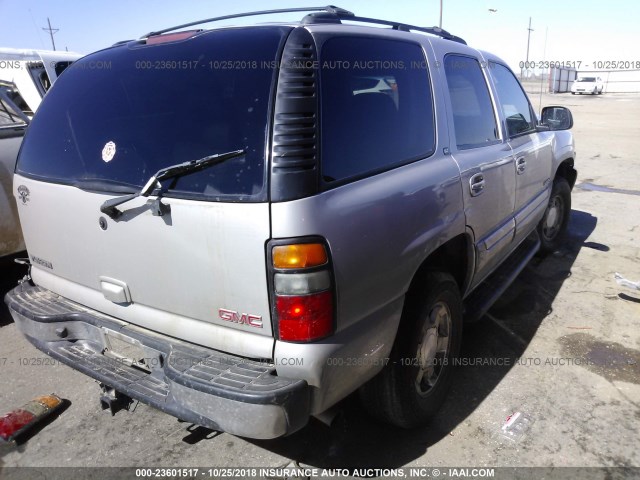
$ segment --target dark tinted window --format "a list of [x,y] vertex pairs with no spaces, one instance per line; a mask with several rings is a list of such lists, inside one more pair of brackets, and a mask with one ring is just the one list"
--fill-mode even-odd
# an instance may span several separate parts
[[471,148],[490,144],[498,140],[495,116],[487,84],[479,63],[475,58],[453,55],[448,55],[445,59],[444,63],[454,122],[456,142],[458,148]]
[[25,126],[26,124],[24,117],[19,111],[20,105],[16,105],[16,99],[21,99],[13,84],[2,83],[0,86],[0,128],[5,127]]
[[52,181],[115,192],[141,187],[158,169],[210,155],[246,148],[246,155],[180,178],[175,184],[168,180],[169,195],[238,201],[265,199],[265,142],[275,60],[286,28],[267,27],[252,30],[239,29],[210,32],[185,41],[149,46],[123,46],[86,57],[69,68],[45,98],[30,127],[18,163],[18,172]]
[[15,88],[9,88],[6,92],[8,98],[26,115],[30,117],[33,117],[33,112],[26,102],[20,94]]
[[73,62],[71,61],[60,61],[55,63],[54,69],[56,74],[56,76],[60,76],[64,70],[70,66]]
[[509,136],[512,137],[533,130],[535,127],[532,117],[530,106],[528,100],[519,83],[511,71],[502,65],[494,63],[490,63],[490,69],[494,82],[503,113],[506,119],[507,128]]
[[322,173],[325,181],[341,180],[371,172],[380,171],[430,155],[434,148],[434,133],[433,110],[429,80],[421,47],[409,43],[368,38],[355,38],[341,37],[326,41],[321,54],[321,83]]
[[3,127],[17,125],[24,125],[25,123],[23,119],[19,115],[17,111],[7,102],[0,95],[0,127]]

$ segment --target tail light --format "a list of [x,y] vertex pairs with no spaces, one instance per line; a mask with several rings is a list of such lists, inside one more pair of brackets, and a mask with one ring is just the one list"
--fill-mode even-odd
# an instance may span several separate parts
[[268,245],[271,276],[272,304],[275,322],[279,339],[283,341],[296,342],[308,342],[318,340],[332,334],[334,330],[334,290],[331,263],[325,243],[314,240],[291,242],[279,240]]
[[19,408],[1,417],[0,418],[0,438],[6,442],[12,441],[16,437],[27,430],[32,426],[55,411],[62,406],[63,401],[55,395],[47,395],[38,397]]

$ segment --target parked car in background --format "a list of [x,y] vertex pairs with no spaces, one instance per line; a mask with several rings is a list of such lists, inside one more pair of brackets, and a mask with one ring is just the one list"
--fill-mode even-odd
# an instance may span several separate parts
[[14,84],[17,91],[22,100],[16,100],[16,104],[20,105],[28,116],[32,116],[38,107],[43,97],[58,77],[69,65],[82,56],[78,53],[40,50],[0,48],[0,80]]
[[12,194],[12,180],[17,156],[25,131],[30,119],[14,101],[16,97],[16,86],[7,82],[0,81],[0,256],[16,253],[25,249],[19,222],[15,199]]
[[[25,247],[16,210],[16,201],[12,193],[13,174],[17,156],[26,127],[40,104],[44,96],[61,73],[74,61],[79,58],[79,54],[67,52],[24,50],[1,48],[0,53],[0,257],[23,251]],[[19,201],[28,201],[28,197],[18,192]]]
[[578,79],[574,81],[571,87],[571,93],[575,95],[576,94],[581,94],[586,93],[595,95],[596,94],[602,94],[604,88],[602,79],[599,77],[584,77]]

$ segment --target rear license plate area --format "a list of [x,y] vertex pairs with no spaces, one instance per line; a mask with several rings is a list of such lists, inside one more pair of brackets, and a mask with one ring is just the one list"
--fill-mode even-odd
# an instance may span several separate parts
[[149,360],[141,343],[137,340],[109,329],[102,329],[104,344],[103,354],[108,357],[116,360],[124,365],[136,368],[146,372],[151,372],[150,364]]

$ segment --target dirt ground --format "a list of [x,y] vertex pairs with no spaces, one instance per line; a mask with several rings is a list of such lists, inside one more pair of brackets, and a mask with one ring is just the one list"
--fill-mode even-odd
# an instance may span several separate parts
[[[640,95],[571,96],[543,94],[541,105],[565,105],[574,112],[578,179],[574,192],[568,240],[561,250],[545,258],[535,258],[481,323],[466,327],[462,356],[467,365],[459,367],[450,397],[438,418],[425,428],[404,432],[376,423],[363,413],[355,396],[343,402],[337,420],[330,428],[315,420],[293,436],[271,441],[252,441],[190,425],[144,405],[112,416],[98,406],[99,387],[93,380],[63,365],[39,365],[45,357],[20,335],[3,305],[0,316],[0,414],[20,406],[36,396],[53,392],[70,401],[70,406],[29,440],[0,458],[4,466],[232,466],[281,467],[293,461],[319,468],[431,466],[640,466],[640,293],[618,286],[613,278],[616,271],[633,281],[640,281]],[[2,294],[10,288],[22,273],[6,261],[0,267]],[[505,438],[502,428],[509,416],[518,413],[523,435],[516,438]],[[540,99],[536,94],[531,101],[537,109]]]

